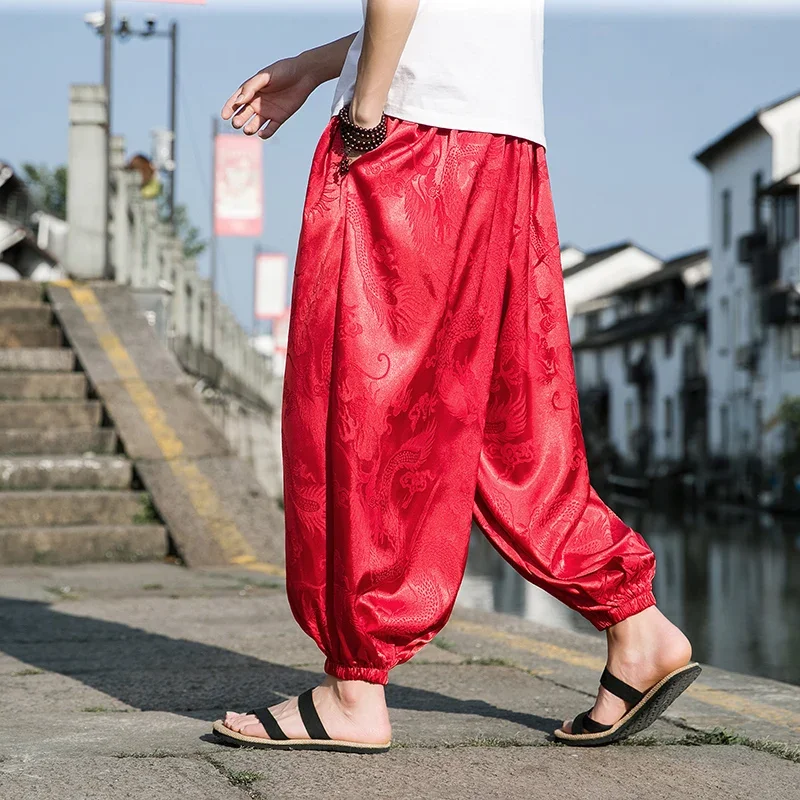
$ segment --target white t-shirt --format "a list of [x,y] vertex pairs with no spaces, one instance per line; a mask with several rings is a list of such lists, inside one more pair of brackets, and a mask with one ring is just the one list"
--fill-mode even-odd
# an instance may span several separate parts
[[[391,87],[385,111],[389,116],[436,127],[511,135],[545,145],[543,105],[543,56],[544,0],[420,0],[418,14]],[[364,32],[363,27],[350,48],[335,94],[332,114],[337,114],[353,95]]]

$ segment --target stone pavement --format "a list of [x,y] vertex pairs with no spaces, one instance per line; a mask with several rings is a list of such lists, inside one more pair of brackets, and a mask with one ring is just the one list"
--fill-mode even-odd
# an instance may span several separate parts
[[0,798],[7,800],[229,799],[340,798],[434,799],[587,797],[596,800],[652,798],[800,798],[800,688],[708,669],[692,691],[672,707],[669,717],[627,744],[596,750],[578,750],[555,744],[548,735],[561,720],[589,706],[603,662],[602,639],[553,630],[508,617],[459,610],[438,640],[397,671],[388,690],[396,747],[387,755],[367,756],[239,750],[217,746],[209,734],[210,722],[228,708],[241,710],[298,693],[320,679],[321,655],[293,623],[280,581],[229,570],[189,571],[173,565],[106,565],[64,568],[21,567],[0,569],[0,696],[5,717],[0,745]]

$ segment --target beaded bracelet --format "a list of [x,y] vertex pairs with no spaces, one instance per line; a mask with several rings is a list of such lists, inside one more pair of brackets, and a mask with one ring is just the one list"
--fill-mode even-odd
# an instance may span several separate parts
[[[382,114],[380,123],[373,128],[363,128],[352,122],[350,115],[350,105],[345,105],[339,113],[340,131],[346,149],[361,152],[368,152],[377,148],[385,141],[387,134],[387,126],[386,115]],[[349,168],[349,159],[345,158],[342,163],[341,170],[345,174]]]

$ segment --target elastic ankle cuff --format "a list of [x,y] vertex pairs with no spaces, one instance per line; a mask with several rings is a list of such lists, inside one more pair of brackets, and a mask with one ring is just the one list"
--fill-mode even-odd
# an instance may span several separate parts
[[329,658],[325,663],[324,669],[325,673],[340,680],[354,680],[383,685],[388,683],[389,674],[388,670],[374,668],[351,666],[347,666],[333,663]]
[[652,606],[656,606],[656,599],[652,591],[648,591],[630,600],[619,606],[609,608],[601,612],[592,615],[589,620],[599,630],[604,630]]

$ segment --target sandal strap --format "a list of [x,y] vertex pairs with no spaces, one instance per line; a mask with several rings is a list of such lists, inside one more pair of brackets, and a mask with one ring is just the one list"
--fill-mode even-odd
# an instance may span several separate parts
[[617,678],[606,668],[601,676],[600,685],[614,695],[626,702],[632,705],[636,705],[644,698],[645,694]]
[[270,739],[277,741],[286,741],[290,738],[284,732],[268,707],[249,711],[248,714],[256,716],[264,728]]
[[312,697],[313,689],[310,689],[299,696],[298,700],[298,704],[300,715],[310,739],[319,740],[330,740],[330,737],[324,727],[316,710]]
[[590,715],[590,711],[586,711],[578,715],[572,723],[571,730],[573,735],[581,735],[585,733],[595,734],[604,732],[609,730],[614,726],[604,725],[593,720]]

